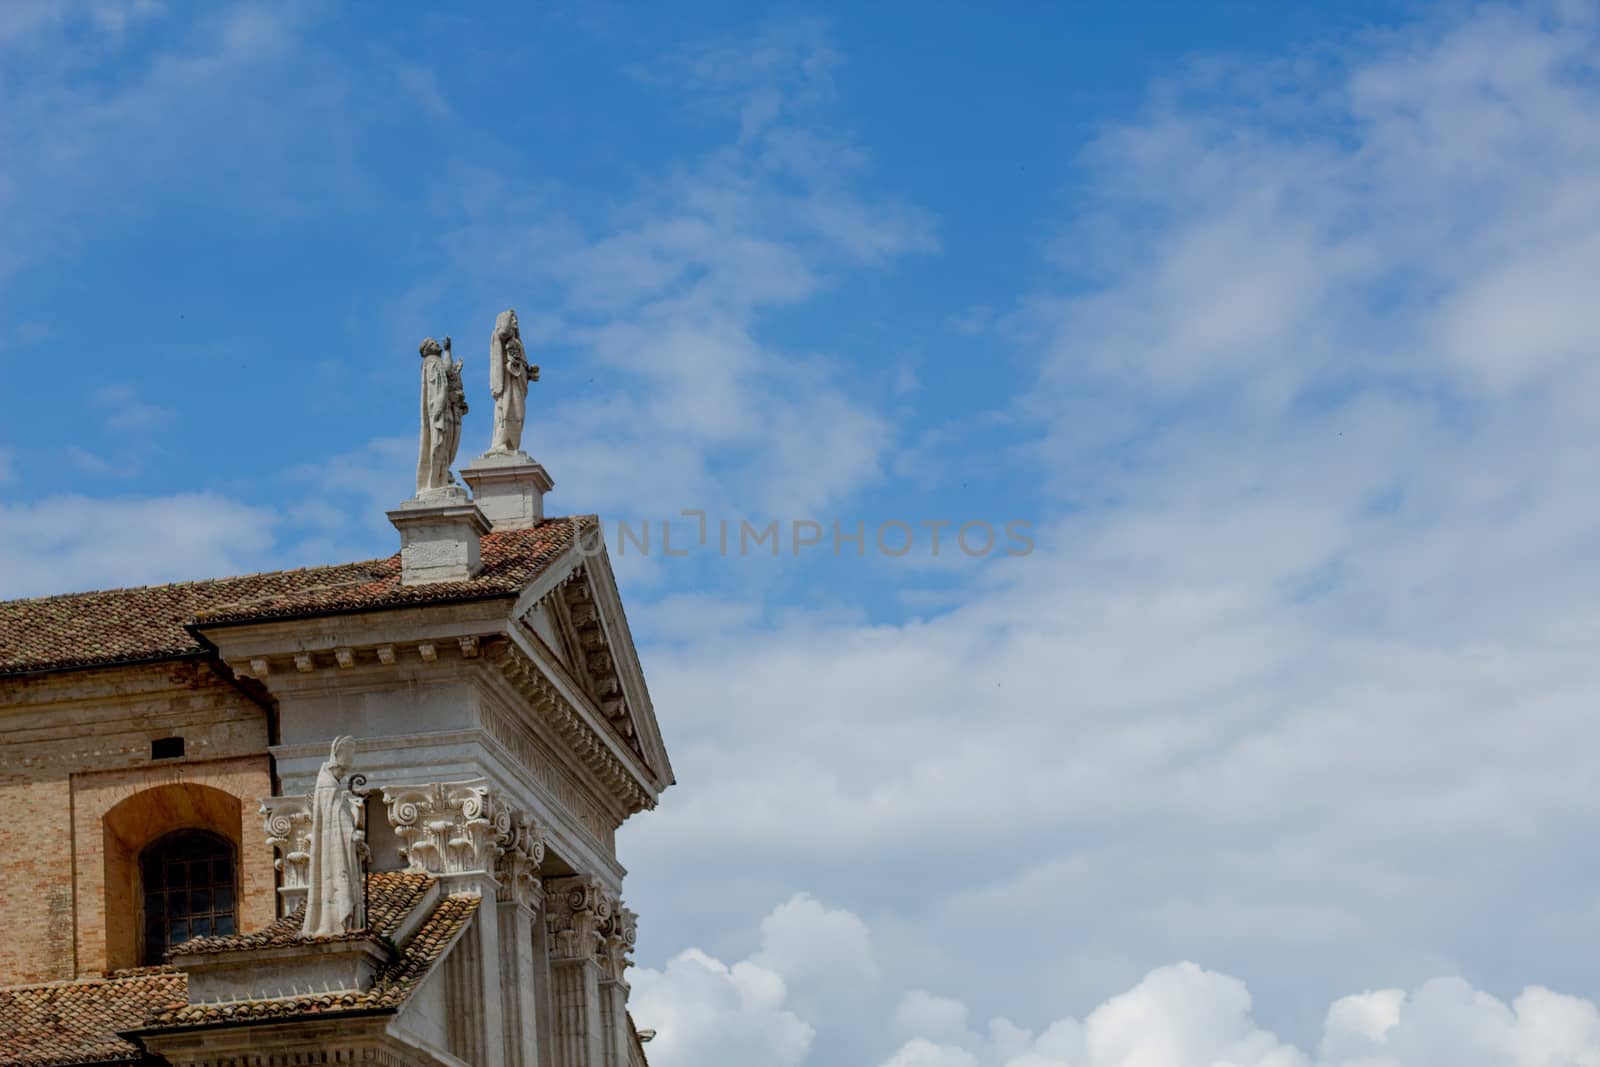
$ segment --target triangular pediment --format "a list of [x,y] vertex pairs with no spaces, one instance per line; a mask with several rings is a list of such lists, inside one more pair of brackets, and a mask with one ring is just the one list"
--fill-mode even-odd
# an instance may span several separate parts
[[571,553],[571,558],[548,570],[519,617],[527,633],[537,638],[576,689],[581,691],[618,742],[648,767],[661,789],[674,781],[670,766],[607,554],[591,546],[589,551]]
[[580,641],[562,597],[550,595],[536,604],[522,616],[522,621],[545,649],[582,684],[592,697],[594,692],[587,688],[585,672],[581,671]]

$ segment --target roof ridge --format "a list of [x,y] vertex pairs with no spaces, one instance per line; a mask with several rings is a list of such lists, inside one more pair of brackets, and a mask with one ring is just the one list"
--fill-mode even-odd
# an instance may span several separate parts
[[553,516],[530,528],[490,532],[482,539],[483,570],[469,579],[406,586],[398,555],[246,574],[0,601],[0,676],[208,654],[194,627],[323,614],[337,614],[516,595],[528,581],[565,556],[599,521],[593,516]]
[[[307,565],[296,567],[260,570],[205,578],[179,580],[168,582],[153,582],[130,586],[117,586],[40,595],[31,597],[0,598],[0,604],[34,604],[80,597],[142,592],[159,589],[172,589],[204,586],[276,575],[295,575],[314,571],[376,565],[398,560],[400,553],[396,552],[386,556],[352,561]],[[561,516],[546,516],[531,530],[547,524],[565,521],[581,525],[589,521],[599,522],[597,512]],[[526,532],[525,531],[491,531],[489,535]]]
[[147,583],[142,585],[109,587],[26,597],[0,599],[0,604],[33,604],[91,596],[145,592],[153,590],[190,588],[278,575],[294,575],[323,570],[332,570],[386,563],[398,558],[399,552],[389,556],[355,561],[256,571],[207,578]]

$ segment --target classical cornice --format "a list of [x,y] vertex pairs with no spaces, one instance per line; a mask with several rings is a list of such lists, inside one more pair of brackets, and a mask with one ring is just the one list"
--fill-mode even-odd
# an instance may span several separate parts
[[621,746],[609,731],[602,733],[515,640],[493,642],[484,653],[489,662],[499,669],[528,702],[538,718],[544,721],[622,805],[627,814],[655,808],[656,799],[648,772],[631,752]]

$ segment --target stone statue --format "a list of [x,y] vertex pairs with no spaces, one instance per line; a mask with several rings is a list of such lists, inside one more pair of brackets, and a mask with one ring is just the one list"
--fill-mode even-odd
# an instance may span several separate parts
[[327,936],[365,927],[363,858],[367,851],[362,816],[365,800],[353,791],[347,778],[354,745],[353,737],[342,736],[333,740],[329,758],[319,771],[311,801],[311,819],[306,909],[301,933],[307,936]]
[[447,488],[455,482],[450,470],[459,446],[462,418],[468,409],[460,378],[462,362],[450,359],[450,340],[447,336],[443,347],[430,336],[423,341],[419,349],[422,359],[421,426],[416,486],[419,498],[426,491]]
[[469,410],[462,378],[463,361],[452,359],[450,336],[445,336],[442,348],[448,383],[449,405],[452,416],[446,421],[451,430],[447,442],[447,453],[452,464],[458,451],[464,417]]
[[520,452],[528,384],[539,380],[539,367],[528,363],[521,339],[518,321],[514,308],[498,314],[491,340],[490,363],[490,387],[495,401],[494,424],[490,453],[513,453]]

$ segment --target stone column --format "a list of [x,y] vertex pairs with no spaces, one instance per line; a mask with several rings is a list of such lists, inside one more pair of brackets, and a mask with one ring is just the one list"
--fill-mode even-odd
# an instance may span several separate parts
[[537,924],[542,923],[544,893],[537,872],[546,850],[544,837],[530,816],[520,816],[496,866],[497,891],[496,904],[500,949],[499,972],[504,1057],[507,1067],[539,1067],[541,1032],[536,994],[539,979],[535,956]]
[[546,921],[551,978],[553,1067],[602,1067],[607,1061],[607,1042],[600,986],[605,929],[611,920],[614,902],[598,879],[576,876],[552,880],[547,884]]
[[[436,875],[449,893],[479,893],[485,902],[473,924],[470,949],[464,940],[451,955],[462,953],[460,968],[472,971],[461,978],[478,992],[482,1020],[451,1019],[452,1029],[468,1025],[472,1033],[459,1036],[465,1048],[480,1049],[483,1067],[506,1067],[530,1062],[524,1058],[509,1058],[514,1039],[508,1028],[519,1034],[523,1017],[515,993],[521,978],[531,978],[531,948],[528,970],[519,974],[517,963],[521,944],[531,944],[531,924],[519,938],[517,917],[500,914],[501,881],[495,877],[508,853],[526,853],[526,839],[518,835],[531,832],[531,819],[513,812],[485,780],[414,786],[386,786],[381,790],[408,869]],[[509,996],[516,1016],[509,1019],[505,1011]],[[509,937],[503,945],[501,936],[509,928]]]
[[628,1021],[627,1006],[629,987],[625,977],[626,968],[631,965],[630,955],[636,942],[637,915],[618,901],[603,931],[604,939],[600,954],[601,972],[599,983],[606,1067],[629,1067],[632,1037]]

